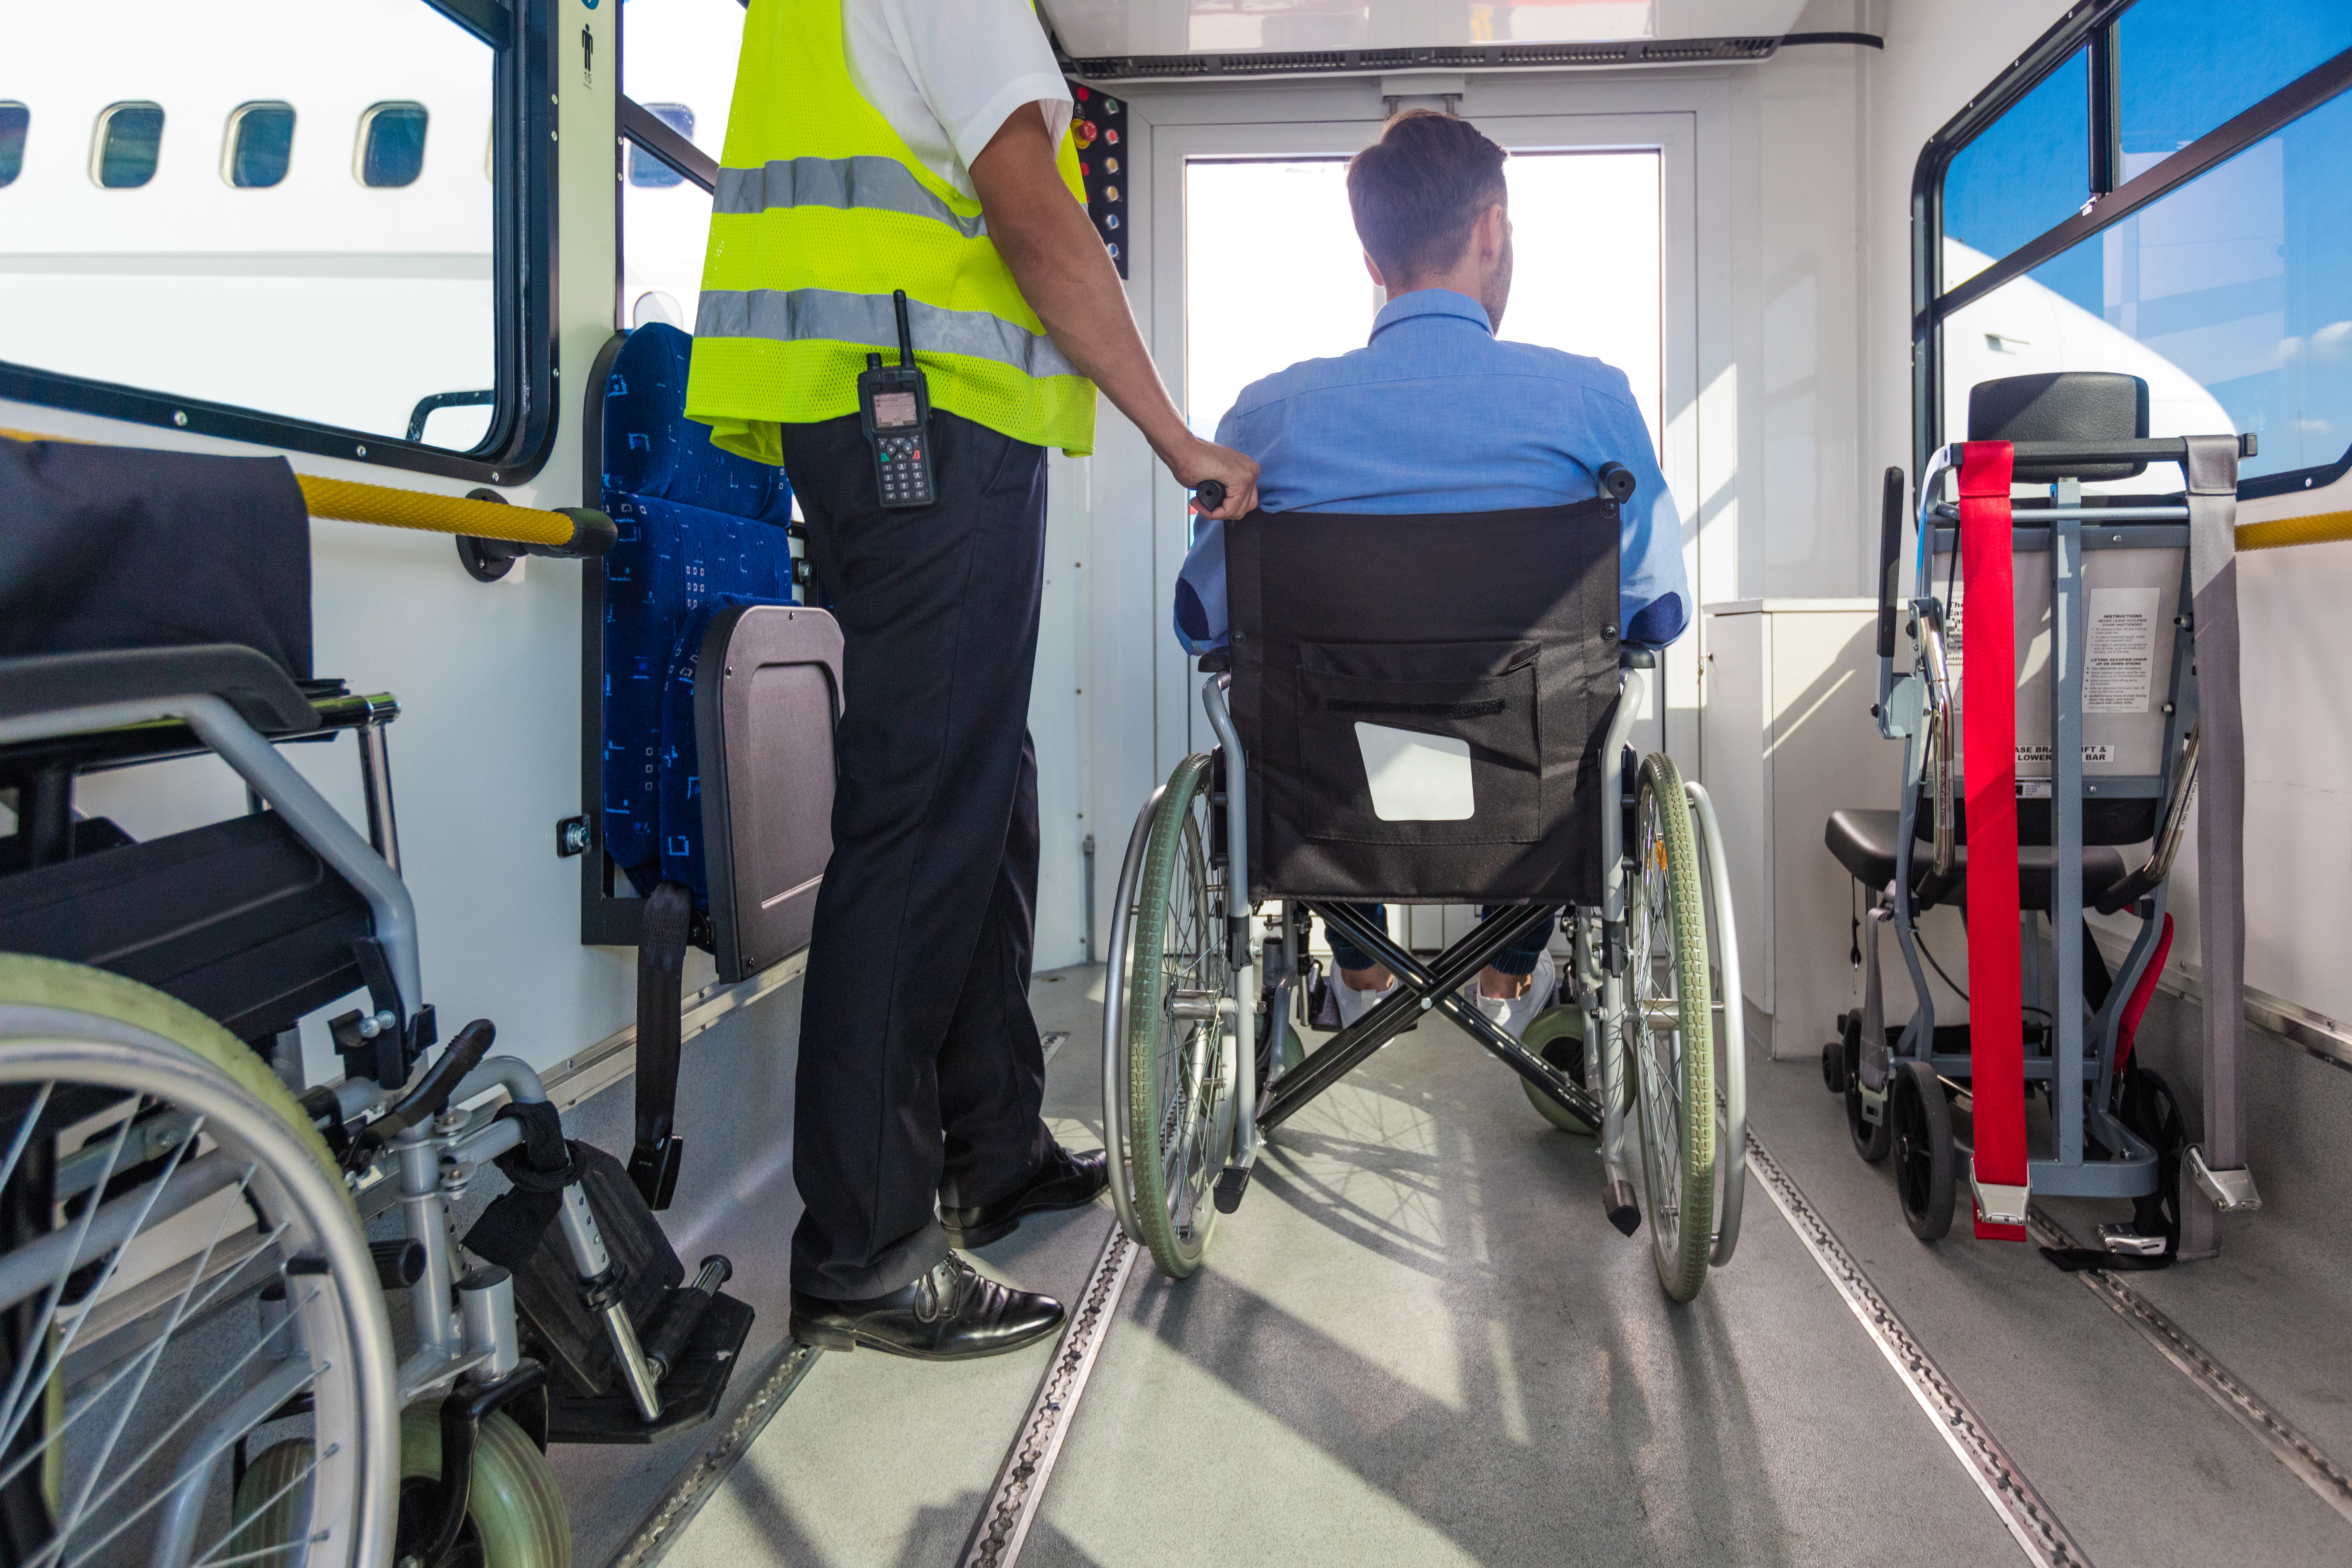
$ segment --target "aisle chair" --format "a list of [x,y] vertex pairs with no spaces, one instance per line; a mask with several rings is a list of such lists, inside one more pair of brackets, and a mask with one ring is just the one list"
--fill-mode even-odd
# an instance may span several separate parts
[[[1202,658],[1202,698],[1218,745],[1181,762],[1139,815],[1121,872],[1105,1005],[1105,1111],[1115,1205],[1126,1232],[1175,1278],[1199,1268],[1217,1214],[1238,1207],[1266,1134],[1428,1012],[1439,1011],[1550,1100],[1601,1130],[1608,1217],[1629,1237],[1642,1218],[1624,1164],[1627,1098],[1637,1107],[1655,1268],[1669,1296],[1690,1300],[1736,1245],[1744,1178],[1744,1083],[1736,967],[1721,847],[1706,794],[1662,753],[1635,763],[1625,741],[1652,689],[1654,656],[1619,647],[1619,509],[1633,489],[1630,472],[1608,464],[1601,497],[1573,505],[1448,517],[1255,512],[1225,526],[1232,648]],[[1563,909],[1574,954],[1567,986],[1601,1049],[1591,1082],[1564,1072],[1502,1030],[1459,994],[1494,955]],[[1318,916],[1398,976],[1396,991],[1295,1066],[1285,1046],[1307,919]],[[1471,931],[1426,963],[1402,950],[1352,907],[1370,900],[1495,905]],[[1253,911],[1276,905],[1265,935]]]
[[[1888,470],[1882,523],[1879,641],[1881,733],[1906,741],[1899,808],[1833,812],[1824,831],[1828,848],[1870,894],[1860,947],[1864,999],[1823,1053],[1824,1081],[1844,1099],[1850,1138],[1866,1161],[1895,1157],[1898,1205],[1913,1234],[1930,1241],[1946,1234],[1964,1175],[1979,1237],[2024,1240],[2032,1194],[2135,1199],[2135,1222],[2101,1227],[2109,1252],[2167,1261],[2176,1248],[2185,1194],[2168,1190],[2173,1163],[2224,1208],[2256,1206],[2251,1178],[2235,1165],[2234,1098],[2211,1095],[2216,1081],[2234,1082],[2242,922],[2239,877],[2243,764],[2237,707],[2232,521],[2240,437],[2147,439],[2147,386],[2128,374],[2068,373],[2005,378],[1972,389],[1968,441],[1937,452],[1918,489],[1913,596],[1897,605],[1904,476]],[[2160,1079],[2139,1072],[2126,1100],[2131,1039],[2170,941],[2168,879],[2194,798],[2200,801],[2200,914],[2208,945],[2208,1147],[2165,1148],[2179,1120]],[[1938,1024],[1918,919],[1940,902],[1970,919],[1966,1025]],[[1907,1022],[1885,1025],[1878,933],[1893,924],[1916,999]],[[2186,492],[2164,497],[2084,495],[2084,483],[2135,478],[2153,461],[2182,465]],[[2118,972],[2110,973],[2084,915],[2132,912],[2140,927]],[[2024,1095],[2029,1083],[2042,1091],[2051,1124],[2045,1148],[2030,1152]],[[1963,1173],[1950,1115],[1958,1103],[1972,1115],[1974,1145]],[[1897,622],[1914,639],[1910,669],[1895,668]],[[2011,501],[2012,484],[2047,484],[2047,496]],[[2122,851],[2147,845],[2133,869]]]
[[[639,948],[637,1129],[630,1172],[654,1209],[670,1205],[683,1148],[672,1130],[685,948],[710,952],[722,982],[742,981],[806,947],[828,853],[834,777],[831,738],[840,708],[842,637],[830,614],[797,603],[790,487],[782,470],[714,448],[708,428],[683,415],[692,337],[656,322],[615,338],[600,363],[589,420],[602,438],[593,467],[620,539],[586,583],[599,678],[590,732],[598,739],[599,837],[586,869],[583,941],[634,942]],[[611,897],[615,876],[639,895],[625,901]]]

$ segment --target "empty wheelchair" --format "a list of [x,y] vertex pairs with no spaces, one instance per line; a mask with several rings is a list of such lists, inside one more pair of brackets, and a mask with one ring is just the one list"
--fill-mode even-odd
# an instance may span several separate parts
[[[2106,1251],[2061,1263],[2147,1267],[2177,1255],[2189,1197],[2200,1191],[2220,1208],[2255,1206],[2234,1121],[2236,1098],[2210,1089],[2235,1075],[2242,949],[2242,754],[2238,713],[2233,516],[2239,437],[2147,437],[2147,385],[2126,374],[2072,373],[2005,378],[1972,389],[1968,440],[1938,451],[1919,480],[1911,594],[1897,596],[1905,509],[1902,471],[1886,475],[1877,642],[1881,732],[1906,742],[1898,809],[1837,811],[1826,826],[1827,847],[1866,890],[1863,1003],[1823,1052],[1824,1080],[1843,1097],[1851,1141],[1866,1161],[1894,1160],[1897,1201],[1909,1229],[1925,1241],[1944,1237],[1965,1190],[1979,1237],[2024,1240],[2032,1194],[2132,1199],[2135,1221],[2101,1226]],[[2132,1058],[2133,1036],[2170,942],[2169,874],[2195,800],[2198,813],[2210,1123],[2205,1145],[2187,1145],[2168,1088]],[[1944,972],[1922,934],[1921,917],[1940,903],[1962,910],[1969,941],[1964,975]],[[1892,925],[1916,998],[1906,1020],[1888,1025],[1879,963],[1881,929]],[[2136,478],[2152,462],[2180,465],[2184,489],[2169,495],[2086,495],[2084,483]],[[2094,911],[2138,922],[2122,965],[2111,971],[2085,917]],[[1966,1023],[1939,1022],[1929,966],[1967,1000]],[[1912,657],[1897,669],[1897,624],[1909,628]],[[2028,1124],[2028,1089],[2040,1092],[2047,1116]],[[2014,484],[2048,489],[2011,500]],[[2125,847],[2147,846],[2129,868]],[[1965,1147],[1954,1113],[1969,1116]]]
[[[0,840],[0,1564],[26,1568],[140,1562],[165,1568],[238,1563],[569,1568],[571,1530],[544,1451],[551,1441],[650,1442],[714,1412],[751,1323],[751,1308],[723,1294],[728,1261],[710,1258],[690,1282],[620,1161],[563,1137],[555,1109],[527,1063],[488,1055],[496,1030],[478,1019],[442,1044],[422,984],[416,914],[398,868],[385,731],[398,703],[309,679],[308,591],[279,593],[246,561],[215,561],[231,611],[257,645],[113,647],[0,658],[0,788],[13,793],[16,832]],[[282,464],[189,474],[210,458],[59,447],[1,453],[70,500],[78,526],[121,523],[118,541],[205,522],[191,497],[229,491],[241,533],[306,564],[309,527]],[[227,763],[248,791],[248,813],[144,841],[74,810],[75,779],[89,770],[207,752]],[[367,831],[347,823],[279,749],[349,730],[358,736]],[[343,1076],[300,1092],[299,1020],[354,992],[365,998],[329,1024]],[[488,1163],[510,1183],[457,1243],[450,1210]],[[406,1331],[396,1338],[386,1296],[402,1298]]]
[[[1626,742],[1654,674],[1654,657],[1618,645],[1618,510],[1632,477],[1608,464],[1603,496],[1572,506],[1460,516],[1249,515],[1225,528],[1232,648],[1203,658],[1202,699],[1217,747],[1181,762],[1138,816],[1118,883],[1105,1005],[1105,1115],[1114,1202],[1125,1231],[1173,1278],[1198,1268],[1218,1216],[1240,1205],[1265,1135],[1431,1010],[1444,1014],[1551,1104],[1601,1131],[1608,1218],[1629,1237],[1642,1223],[1627,1163],[1627,1109],[1635,1112],[1655,1270],[1671,1298],[1690,1300],[1736,1247],[1744,1183],[1745,1093],[1737,967],[1721,842],[1706,793],[1660,753],[1636,761]],[[1559,912],[1574,954],[1563,987],[1581,1016],[1589,1068],[1571,1072],[1528,1048],[1459,994],[1487,962]],[[1302,1058],[1292,1016],[1312,916],[1377,959],[1401,984],[1354,1024]],[[1370,900],[1492,905],[1473,931],[1424,963],[1351,907]],[[1410,563],[1412,570],[1356,570],[1333,582],[1331,562]],[[1497,560],[1526,564],[1506,577],[1480,568]]]

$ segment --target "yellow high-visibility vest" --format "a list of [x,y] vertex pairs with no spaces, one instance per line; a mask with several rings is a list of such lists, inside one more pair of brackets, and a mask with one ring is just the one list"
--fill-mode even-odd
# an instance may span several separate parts
[[[856,89],[845,58],[842,0],[751,0],[714,202],[687,398],[687,416],[712,426],[712,444],[758,461],[781,463],[780,424],[812,423],[857,412],[856,380],[872,351],[898,363],[893,290],[907,291],[918,363],[927,374],[931,404],[1017,439],[1083,455],[1092,450],[1097,391],[1053,345],[988,235],[981,206],[922,165],[902,138]],[[1075,199],[1084,201],[1075,141],[1065,132],[1056,166]]]

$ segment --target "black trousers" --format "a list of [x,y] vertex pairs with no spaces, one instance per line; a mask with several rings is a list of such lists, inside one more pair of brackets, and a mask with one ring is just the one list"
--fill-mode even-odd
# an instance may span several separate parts
[[1035,758],[1025,729],[1040,615],[1046,499],[1044,450],[951,415],[934,413],[930,438],[939,503],[924,509],[881,510],[872,454],[855,416],[784,428],[784,468],[802,503],[819,592],[842,626],[845,644],[832,858],[819,894],[803,991],[794,1132],[794,1177],[805,1207],[792,1243],[793,1288],[829,1299],[869,1298],[910,1283],[949,1251],[934,1206],[986,1204],[1013,1192],[1039,1168],[1052,1143],[1042,1119],[1044,1051],[1028,1001],[1039,849]]

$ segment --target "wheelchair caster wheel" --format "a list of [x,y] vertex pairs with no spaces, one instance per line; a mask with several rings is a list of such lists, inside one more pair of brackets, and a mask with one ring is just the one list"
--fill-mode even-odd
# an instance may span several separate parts
[[1887,1103],[1887,1125],[1898,1202],[1907,1226],[1922,1241],[1937,1241],[1948,1232],[1953,1215],[1957,1158],[1948,1101],[1930,1064],[1908,1059],[1897,1064]]
[[[1577,1083],[1591,1088],[1585,1068],[1582,1013],[1573,1006],[1559,1006],[1539,1013],[1525,1029],[1521,1044]],[[1596,1135],[1597,1130],[1523,1079],[1521,1087],[1533,1108],[1557,1129],[1585,1137]]]
[[1850,1138],[1858,1154],[1866,1162],[1875,1164],[1886,1159],[1890,1145],[1889,1131],[1884,1116],[1874,1123],[1865,1116],[1860,1075],[1861,1026],[1859,1015],[1849,1015],[1843,1042],[1843,1094]]
[[1844,1047],[1841,1042],[1833,1041],[1823,1046],[1821,1057],[1822,1071],[1826,1089],[1832,1094],[1842,1094],[1845,1088],[1843,1056]]

